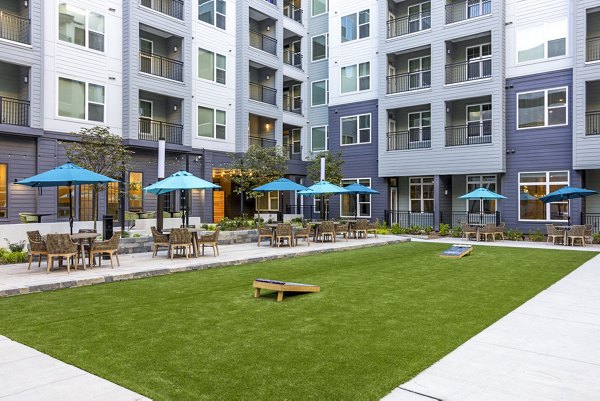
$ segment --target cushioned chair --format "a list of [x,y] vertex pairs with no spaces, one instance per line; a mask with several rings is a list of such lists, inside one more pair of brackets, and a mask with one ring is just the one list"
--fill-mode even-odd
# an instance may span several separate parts
[[73,259],[75,270],[77,270],[78,254],[78,245],[72,241],[69,234],[48,234],[46,240],[46,244],[48,252],[47,259],[48,257],[48,263],[47,272],[49,272],[53,267],[55,257],[63,257],[67,259],[67,270],[70,274],[71,263],[71,259]]
[[205,246],[209,246],[213,248],[213,252],[214,256],[220,255],[218,244],[218,240],[220,232],[220,228],[218,226],[213,233],[208,235],[202,235],[198,238],[197,245],[199,249],[201,246],[201,252],[204,256],[204,250]]
[[175,251],[179,249],[183,250],[187,259],[189,255],[193,246],[192,241],[192,235],[187,229],[175,228],[170,231],[169,238],[169,251],[171,259],[173,259]]
[[48,263],[48,253],[46,244],[43,239],[39,231],[28,231],[27,235],[29,242],[29,261],[28,270],[30,269],[34,256],[38,256],[38,267],[41,267],[42,256],[46,256]]
[[113,261],[113,255],[116,259],[118,267],[120,264],[118,254],[119,244],[121,236],[121,232],[115,232],[112,237],[108,240],[102,241],[97,241],[92,244],[90,251],[90,259],[94,260],[96,254],[99,255],[99,265],[101,267],[102,255],[109,255],[111,264],[111,268],[114,268]]
[[39,222],[38,216],[33,215],[28,213],[19,213],[19,219],[21,223],[35,223]]
[[155,226],[152,226],[151,229],[153,240],[152,248],[153,252],[152,257],[154,258],[156,255],[160,247],[165,247],[168,251],[169,247],[169,236],[165,234],[160,233]]

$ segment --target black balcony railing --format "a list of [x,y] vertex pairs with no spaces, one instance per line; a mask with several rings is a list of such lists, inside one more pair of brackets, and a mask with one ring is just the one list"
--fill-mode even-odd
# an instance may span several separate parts
[[425,127],[420,129],[411,129],[408,131],[403,131],[391,132],[387,134],[387,151],[414,149],[422,149],[431,147],[431,127]]
[[183,62],[160,56],[156,54],[144,52],[140,52],[140,71],[146,73],[181,82],[183,81]]
[[26,44],[30,44],[30,19],[20,17],[6,12],[0,11],[0,38]]
[[586,44],[586,62],[590,62],[600,60],[600,37],[595,37],[587,39]]
[[431,86],[431,70],[423,70],[414,72],[399,74],[387,77],[387,94],[399,93],[428,88]]
[[275,139],[271,138],[265,138],[258,136],[254,136],[250,135],[249,138],[249,146],[255,145],[264,148],[271,148],[276,147],[277,143]]
[[284,146],[284,151],[290,160],[301,160],[301,146],[292,144],[286,144],[288,145]]
[[156,141],[163,139],[168,143],[181,145],[183,137],[183,125],[148,119],[144,118],[139,118],[139,126],[138,139],[149,141]]
[[4,124],[22,126],[29,126],[30,102],[28,101],[4,97],[0,97],[0,123]]
[[403,228],[408,228],[414,226],[418,226],[422,228],[430,227],[434,226],[434,212],[422,212],[424,213],[406,211],[388,210],[384,210],[384,218],[388,226],[396,224]]
[[492,126],[491,121],[486,121],[481,123],[470,123],[467,125],[446,127],[446,146],[456,146],[492,143]]
[[447,224],[451,226],[451,228],[458,227],[463,223],[470,224],[494,224],[499,225],[501,221],[501,215],[499,211],[492,213],[484,213],[462,212],[440,212],[440,224]]
[[250,46],[254,47],[274,55],[278,54],[277,53],[277,41],[276,39],[256,31],[250,30],[249,33],[249,40]]
[[284,2],[283,12],[284,16],[285,16],[297,22],[302,23],[302,16],[303,10],[300,8],[296,8],[292,2],[286,2],[285,4]]
[[387,21],[387,39],[392,38],[429,29],[431,28],[431,11],[426,11],[424,12],[412,14]]
[[581,216],[581,223],[584,224],[588,224],[592,226],[592,230],[594,234],[600,232],[600,213],[582,213]]
[[302,99],[296,98],[288,95],[284,95],[283,98],[283,110],[299,114],[302,114]]
[[166,15],[182,20],[184,19],[184,0],[140,0],[140,4],[145,7],[152,9]]
[[302,69],[302,54],[299,52],[294,52],[293,50],[287,49],[285,49],[283,55],[283,62],[286,64]]
[[600,111],[594,111],[590,112],[585,112],[585,120],[586,128],[585,135],[600,135]]
[[474,60],[446,65],[446,84],[451,84],[476,80],[490,78],[492,74],[492,60],[489,58],[475,61]]
[[267,87],[263,85],[251,82],[249,85],[249,93],[250,91],[249,97],[250,99],[270,104],[275,105],[277,104],[277,90],[273,88]]
[[467,1],[454,2],[446,5],[446,24],[449,24],[486,15],[491,13],[491,0],[465,0]]

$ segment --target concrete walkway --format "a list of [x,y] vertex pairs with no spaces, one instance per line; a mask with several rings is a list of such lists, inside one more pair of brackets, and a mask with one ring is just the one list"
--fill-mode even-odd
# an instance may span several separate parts
[[58,269],[55,260],[55,269],[47,274],[44,260],[41,269],[36,263],[32,266],[31,270],[27,270],[27,264],[5,265],[0,268],[0,297],[89,285],[195,270],[226,266],[289,257],[383,245],[410,241],[410,238],[394,236],[370,236],[366,239],[352,239],[348,241],[339,240],[335,243],[311,243],[309,247],[301,241],[297,247],[283,247],[279,248],[269,247],[267,241],[260,247],[255,243],[228,245],[219,246],[220,256],[212,257],[212,249],[206,250],[207,256],[196,258],[177,257],[173,260],[167,258],[164,249],[156,258],[152,258],[150,253],[120,255],[121,266],[110,269],[110,261],[103,261],[102,267],[89,268],[85,271],[80,269],[68,274],[65,267]]
[[149,399],[106,380],[44,354],[0,335],[0,401],[50,401],[54,400],[67,401],[103,401],[107,400],[116,401],[126,401],[149,400]]
[[[557,401],[561,400],[596,401],[600,399],[600,255],[590,260],[569,275],[527,302],[468,341],[408,382],[401,385],[382,400],[388,401],[429,401],[433,400],[456,401]],[[594,247],[568,249],[599,250]],[[505,246],[510,246],[511,242],[500,242]],[[545,247],[541,243],[534,247]]]

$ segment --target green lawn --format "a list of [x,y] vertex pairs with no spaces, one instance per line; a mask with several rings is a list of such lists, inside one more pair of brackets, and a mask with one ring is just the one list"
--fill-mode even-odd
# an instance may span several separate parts
[[[156,400],[180,399],[271,400],[376,400],[432,364],[464,342],[595,255],[591,252],[485,247],[475,247],[474,255],[461,259],[442,259],[437,254],[448,246],[441,244],[408,243],[388,246],[267,262],[0,299],[0,333]],[[277,304],[272,295],[253,300],[251,282],[256,277],[302,282],[321,285],[321,293],[292,296]]]

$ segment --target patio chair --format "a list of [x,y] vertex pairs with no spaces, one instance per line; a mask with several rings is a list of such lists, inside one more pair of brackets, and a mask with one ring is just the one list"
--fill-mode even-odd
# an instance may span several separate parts
[[334,243],[335,241],[336,243],[335,226],[334,222],[328,221],[323,221],[317,228],[317,241],[320,236],[321,238],[321,242],[325,241],[326,237],[330,237]]
[[506,222],[502,222],[497,226],[495,228],[494,238],[497,238],[497,236],[501,236],[502,241],[503,240],[505,239],[504,235],[505,227]]
[[173,228],[170,232],[169,239],[169,251],[171,259],[173,259],[175,251],[179,249],[183,250],[187,259],[191,250],[193,246],[192,241],[192,236],[190,232],[186,229],[177,228]]
[[546,224],[547,234],[547,243],[548,241],[549,243],[551,239],[553,244],[556,244],[556,239],[558,239],[559,243],[563,241],[564,241],[565,232],[556,228],[553,224]]
[[71,262],[72,258],[77,271],[78,255],[78,245],[72,241],[69,234],[48,234],[46,240],[46,245],[48,252],[47,258],[48,262],[47,272],[48,274],[53,267],[55,257],[62,257],[67,258],[67,270],[70,274]]
[[361,236],[365,238],[367,238],[368,223],[368,220],[364,219],[358,219],[356,223],[354,225],[352,230],[355,237],[356,238],[361,238]]
[[484,241],[488,241],[488,238],[491,238],[493,242],[494,240],[495,242],[496,226],[494,223],[489,223],[482,227],[479,231],[480,238],[483,238]]
[[220,255],[218,244],[218,240],[220,229],[218,226],[213,233],[208,235],[201,235],[198,239],[197,243],[197,247],[202,249],[202,255],[204,255],[204,250],[205,246],[211,246],[213,249],[213,253],[215,257]]
[[299,238],[305,238],[305,242],[306,241],[308,246],[310,246],[311,227],[312,226],[308,225],[307,226],[300,228],[295,232],[294,237],[295,244],[297,247],[298,243]]
[[367,226],[367,237],[369,233],[375,234],[374,235],[376,239],[377,237],[377,227],[379,223],[377,218],[375,221],[376,222],[368,223]]
[[343,224],[339,224],[335,226],[335,232],[336,236],[341,235],[347,242],[350,235],[350,223],[347,222]]
[[129,211],[125,211],[124,213],[125,221],[129,230],[135,226],[135,221],[139,218],[139,214],[136,212]]
[[29,263],[28,270],[30,270],[33,259],[34,256],[38,256],[38,267],[41,267],[42,256],[46,256],[48,263],[48,253],[46,244],[43,239],[39,231],[35,230],[36,231],[28,231],[27,235],[29,242]]
[[476,240],[477,238],[477,229],[476,227],[472,227],[465,223],[460,223],[461,225],[462,239],[467,240],[469,240],[472,235]]
[[112,237],[108,240],[101,241],[97,241],[92,244],[90,251],[90,259],[93,261],[97,253],[99,256],[99,266],[101,266],[102,256],[106,254],[110,256],[111,268],[114,268],[113,261],[113,255],[115,256],[118,266],[120,266],[120,263],[118,255],[119,244],[121,236],[121,232],[114,232]]
[[261,241],[264,239],[269,239],[270,246],[274,245],[273,244],[273,232],[270,228],[266,227],[261,227],[257,225],[258,236],[258,240],[257,244],[260,248]]
[[575,225],[568,231],[567,232],[567,244],[570,245],[574,246],[576,240],[580,240],[582,246],[585,246],[585,226],[583,225]]
[[39,220],[38,216],[30,214],[31,213],[19,213],[19,219],[21,223],[35,223],[39,222]]
[[586,241],[589,241],[590,244],[593,244],[593,225],[591,224],[585,224],[585,234],[584,236]]
[[154,258],[157,254],[159,248],[161,247],[165,247],[169,250],[169,236],[165,234],[160,233],[155,226],[151,226],[151,231],[153,239],[152,249],[153,251],[152,257]]
[[278,248],[280,247],[282,240],[286,240],[289,247],[293,246],[293,235],[292,228],[291,224],[287,223],[280,223],[275,230],[275,242]]

